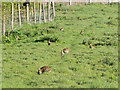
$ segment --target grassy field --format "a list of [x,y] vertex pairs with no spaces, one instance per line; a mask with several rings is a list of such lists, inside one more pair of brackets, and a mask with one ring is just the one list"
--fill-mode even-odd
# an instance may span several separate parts
[[[36,24],[34,25],[24,24],[22,28],[18,28],[16,31],[12,31],[8,38],[6,32],[6,37],[3,37],[2,54],[2,62],[3,66],[2,79],[2,84],[3,88],[117,88],[118,86],[118,31],[117,33],[118,27],[118,5],[116,4],[109,5],[97,4],[91,4],[89,5],[84,5],[80,6],[78,5],[74,6],[56,5],[56,17],[54,21],[49,23],[43,24]],[[40,75],[37,74],[38,67],[47,66],[51,68],[51,72],[46,72]],[[70,52],[63,57],[62,58],[60,53],[63,48],[69,48]],[[47,40],[50,39],[53,45],[48,46]],[[93,49],[89,48],[89,45],[92,41]],[[60,30],[61,27],[64,27],[64,31],[62,33]],[[16,34],[19,37],[17,42],[15,39]],[[84,34],[80,34],[82,28],[84,30]],[[76,18],[79,17],[83,20],[81,22]],[[76,12],[72,12],[73,9]]]

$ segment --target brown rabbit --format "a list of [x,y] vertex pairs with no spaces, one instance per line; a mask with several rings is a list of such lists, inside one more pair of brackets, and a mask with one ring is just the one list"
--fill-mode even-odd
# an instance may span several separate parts
[[65,49],[61,50],[61,55],[63,58],[65,53],[69,53],[69,48],[63,48]]
[[49,39],[48,44],[48,45],[52,45],[52,44]]
[[15,37],[17,42],[18,39],[18,36]]
[[80,33],[81,34],[83,34],[84,33],[83,28]]
[[59,30],[62,31],[64,30],[64,27],[63,27]]
[[78,20],[82,20],[79,16],[78,19]]
[[42,66],[44,67],[38,68],[38,73],[39,75],[43,73],[44,72],[50,72],[50,68],[46,66]]
[[69,48],[64,48],[63,51],[65,53],[69,53]]
[[93,49],[94,47],[93,48],[92,43],[90,43],[89,47]]
[[72,12],[75,12],[75,10],[72,10]]

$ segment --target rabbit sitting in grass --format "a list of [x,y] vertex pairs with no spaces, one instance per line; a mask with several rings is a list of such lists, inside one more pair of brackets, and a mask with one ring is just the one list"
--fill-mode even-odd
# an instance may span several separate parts
[[64,30],[64,27],[63,27],[59,30],[62,31]]
[[92,48],[93,50],[94,46],[93,48],[92,43],[90,43],[89,48]]
[[63,51],[65,53],[69,53],[69,48],[64,48]]
[[45,66],[44,66],[40,68],[38,68],[38,73],[39,75],[43,73],[44,72],[50,72],[51,71],[49,67]]
[[83,34],[84,33],[83,28],[80,33],[81,34]]
[[69,53],[69,48],[64,48],[61,52],[61,56],[64,57],[64,53]]
[[52,45],[52,44],[49,39],[48,44],[48,45]]

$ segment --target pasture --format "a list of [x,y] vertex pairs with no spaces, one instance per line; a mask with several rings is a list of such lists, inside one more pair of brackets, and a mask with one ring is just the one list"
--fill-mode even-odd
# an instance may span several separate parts
[[[56,12],[56,16],[54,21],[49,23],[36,24],[32,25],[25,23],[21,28],[17,28],[14,32],[13,30],[8,38],[6,32],[6,36],[2,37],[2,67],[3,65],[2,74],[2,87],[5,88],[117,88],[118,86],[118,31],[117,33],[118,27],[118,5],[113,3],[112,5],[96,4],[66,6],[61,4],[55,6]],[[46,72],[40,75],[37,74],[38,67],[47,66],[51,68],[51,72]],[[63,57],[62,58],[60,53],[63,48],[69,48],[70,52]],[[88,47],[91,42],[93,46],[93,49]],[[18,40],[16,42],[15,38],[16,34],[18,36]],[[48,45],[48,41],[50,39],[52,45]],[[80,33],[83,28],[84,33],[80,35]],[[60,31],[63,26],[65,30]],[[82,20],[78,20],[79,16]]]

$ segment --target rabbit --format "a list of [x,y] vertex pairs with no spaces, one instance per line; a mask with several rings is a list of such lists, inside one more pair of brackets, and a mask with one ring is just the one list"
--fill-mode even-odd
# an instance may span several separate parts
[[18,39],[18,36],[15,37],[17,42]]
[[64,48],[63,51],[65,53],[69,53],[69,48]]
[[51,71],[49,67],[45,66],[44,66],[40,68],[38,68],[38,73],[39,75],[43,73],[44,72],[50,72]]
[[65,49],[61,50],[61,55],[63,58],[65,53],[69,53],[69,48],[63,48]]
[[72,12],[75,12],[75,10],[72,10]]
[[52,44],[49,39],[48,44],[48,45],[52,45]]
[[94,47],[93,48],[92,43],[90,43],[89,47],[93,49]]
[[64,27],[63,27],[59,30],[62,31],[64,30]]
[[78,20],[82,20],[79,16],[78,19]]
[[80,33],[81,34],[83,34],[84,33],[83,28]]

